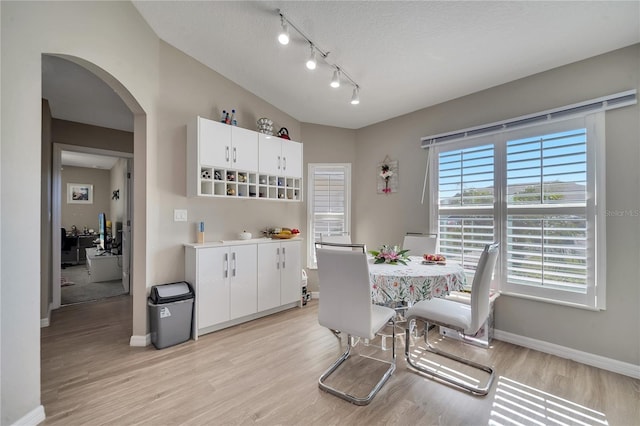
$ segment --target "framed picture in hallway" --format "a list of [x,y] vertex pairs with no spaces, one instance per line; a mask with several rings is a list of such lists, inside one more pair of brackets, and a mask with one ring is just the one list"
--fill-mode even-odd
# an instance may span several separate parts
[[67,183],[67,203],[74,204],[93,204],[93,185],[89,184]]

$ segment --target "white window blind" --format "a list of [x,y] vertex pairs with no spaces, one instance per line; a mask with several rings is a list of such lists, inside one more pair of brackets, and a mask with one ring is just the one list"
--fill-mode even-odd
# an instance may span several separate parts
[[577,128],[571,130],[528,138],[506,141],[507,214],[506,232],[507,246],[506,268],[509,282],[514,284],[549,287],[569,291],[586,292],[587,282],[588,231],[587,208],[587,133],[585,128]]
[[349,225],[350,221],[350,164],[309,164],[308,213],[308,228],[311,234],[308,240],[308,267],[316,267],[314,241],[320,241],[321,236],[341,235],[350,233]]
[[604,267],[596,271],[597,259],[604,258],[604,245],[597,242],[604,239],[604,214],[597,215],[598,208],[603,209],[604,181],[604,112],[588,116],[558,121],[444,144],[433,148],[431,178],[437,189],[433,195],[442,253],[450,259],[461,263],[471,278],[483,246],[492,241],[499,241],[501,254],[496,270],[500,291],[509,294],[591,308],[604,308]]

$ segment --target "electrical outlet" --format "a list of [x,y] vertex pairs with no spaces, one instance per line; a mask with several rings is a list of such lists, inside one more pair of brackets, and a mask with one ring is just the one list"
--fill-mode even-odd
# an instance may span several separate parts
[[187,220],[187,210],[183,209],[174,209],[174,221],[177,222],[186,222]]

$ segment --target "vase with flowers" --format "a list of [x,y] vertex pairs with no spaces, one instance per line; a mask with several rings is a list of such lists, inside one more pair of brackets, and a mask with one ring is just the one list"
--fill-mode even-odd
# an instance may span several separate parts
[[370,251],[370,254],[374,256],[374,263],[378,264],[381,263],[386,263],[390,264],[395,265],[399,263],[405,265],[406,265],[409,260],[408,256],[405,254],[410,250],[400,250],[397,245],[391,246],[387,245],[383,245],[379,251]]

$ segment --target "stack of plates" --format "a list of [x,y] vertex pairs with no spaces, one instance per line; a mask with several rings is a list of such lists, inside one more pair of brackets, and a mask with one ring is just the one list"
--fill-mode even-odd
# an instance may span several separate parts
[[261,118],[257,120],[258,130],[260,132],[269,135],[273,135],[273,121],[267,118]]

